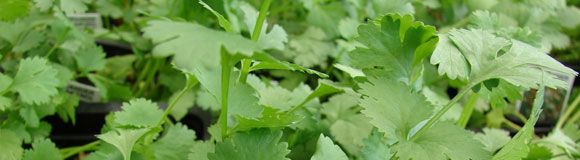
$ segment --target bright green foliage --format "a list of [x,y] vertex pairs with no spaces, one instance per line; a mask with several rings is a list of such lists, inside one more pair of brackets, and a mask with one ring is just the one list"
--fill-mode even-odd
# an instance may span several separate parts
[[404,82],[408,84],[413,84],[418,79],[422,72],[423,59],[431,54],[438,40],[435,34],[435,28],[430,26],[426,26],[421,22],[414,21],[412,16],[408,15],[403,16],[395,15],[386,15],[366,25],[359,26],[359,37],[356,39],[367,47],[365,48],[358,47],[349,54],[352,59],[351,64],[358,69],[371,69],[376,68],[383,69],[389,72],[396,80]]
[[315,27],[309,27],[300,35],[291,39],[288,44],[288,51],[285,52],[285,56],[293,59],[293,62],[299,65],[306,67],[311,67],[315,66],[319,64],[324,64],[328,57],[334,55],[334,46],[328,41],[329,37],[320,29]]
[[317,147],[316,151],[312,157],[311,160],[330,160],[328,159],[337,160],[348,160],[348,158],[345,153],[341,150],[339,146],[335,145],[331,139],[321,134],[319,138],[317,143]]
[[478,133],[475,135],[475,139],[476,138],[482,142],[485,146],[487,150],[493,153],[498,150],[509,141],[510,141],[511,137],[509,136],[509,132],[501,129],[491,128],[484,128],[482,133]]
[[126,126],[143,127],[153,127],[161,120],[163,113],[156,104],[148,100],[144,99],[136,99],[131,101],[128,103],[124,103],[122,107],[124,111],[117,112],[114,114],[115,118],[115,123]]
[[193,143],[193,145],[188,156],[188,160],[209,160],[208,155],[208,153],[214,153],[215,145],[213,142],[208,141],[202,142],[198,141],[198,142]]
[[101,50],[103,49],[95,45],[88,45],[90,46],[85,46],[78,51],[75,55],[76,64],[81,71],[86,72],[98,70],[100,70],[104,68],[106,62],[105,57],[105,53]]
[[23,149],[21,147],[22,141],[19,136],[15,133],[9,130],[4,129],[0,129],[0,148],[2,148],[0,151],[0,159],[5,160],[20,160],[23,153]]
[[161,160],[183,160],[187,159],[189,153],[191,148],[195,145],[194,142],[196,137],[195,132],[189,129],[185,126],[181,124],[177,124],[168,128],[167,132],[159,140],[152,144],[152,148],[155,153],[155,158]]
[[448,36],[449,40],[442,40],[433,54],[431,61],[434,64],[439,64],[439,74],[448,74],[452,78],[457,77],[461,79],[467,79],[471,85],[477,84],[489,79],[496,78],[502,79],[512,84],[528,88],[537,88],[543,77],[548,87],[566,87],[568,82],[558,79],[552,72],[560,72],[569,75],[576,75],[576,72],[564,66],[540,50],[522,42],[515,40],[509,40],[495,36],[488,32],[483,30],[474,29],[470,30],[460,29],[451,31]]
[[0,9],[2,12],[2,14],[0,14],[0,20],[13,20],[26,15],[27,13],[28,15],[30,1],[26,0],[3,0],[1,1],[0,2]]
[[30,150],[26,150],[24,154],[24,160],[61,160],[62,158],[60,153],[58,149],[55,145],[54,143],[47,139],[43,139],[41,140],[35,141],[32,145],[32,149]]
[[[3,74],[0,74],[0,92],[3,92],[7,91],[12,83],[12,79],[9,77]],[[0,96],[0,111],[2,111],[11,106],[12,104],[12,99],[2,96]]]
[[12,84],[11,89],[19,94],[23,102],[29,104],[39,104],[48,102],[50,98],[58,93],[57,86],[59,82],[56,76],[56,70],[48,64],[46,59],[34,57],[35,58],[28,58],[21,61],[19,66],[18,71],[15,76]]
[[120,151],[124,158],[124,160],[130,160],[131,158],[131,153],[135,144],[143,135],[147,133],[151,129],[145,128],[141,129],[121,129],[110,131],[106,133],[98,135],[96,137],[114,146]]
[[[285,45],[283,44],[288,41],[286,32],[282,27],[278,25],[274,25],[269,27],[267,21],[265,20],[260,32],[260,36],[257,42],[264,48],[283,50]],[[250,5],[242,2],[239,6],[244,15],[244,19],[243,19],[249,33],[253,33],[255,27],[259,12]],[[268,28],[270,28],[269,32],[266,32]]]
[[66,13],[67,14],[83,13],[87,11],[88,9],[86,5],[85,6],[84,1],[76,0],[60,0],[60,9]]
[[198,24],[187,23],[183,22],[161,21],[150,21],[144,30],[145,34],[144,36],[152,39],[154,43],[158,44],[153,50],[153,54],[157,56],[164,56],[175,55],[173,59],[176,65],[187,70],[202,69],[216,69],[220,61],[220,54],[222,47],[232,54],[239,53],[243,55],[250,56],[256,51],[260,49],[260,46],[248,39],[243,38],[242,36],[231,33],[221,32],[207,28]]
[[484,149],[484,146],[480,143],[468,132],[458,127],[447,122],[441,122],[436,124],[425,133],[413,141],[408,139],[415,133],[414,127],[430,117],[433,112],[434,107],[426,101],[422,94],[410,92],[412,89],[400,82],[389,80],[389,77],[369,77],[369,83],[360,84],[361,90],[358,92],[369,97],[363,97],[360,103],[364,110],[361,112],[371,118],[370,123],[379,129],[389,140],[399,142],[393,146],[392,149],[400,159],[489,159],[490,153]]
[[234,134],[223,142],[216,144],[215,153],[209,153],[207,157],[211,160],[230,160],[234,159],[241,160],[287,160],[286,156],[290,151],[287,149],[288,145],[286,142],[279,142],[282,135],[282,131],[275,131],[273,132],[267,129],[262,129],[258,130],[253,130],[249,132],[243,132]]
[[250,130],[254,128],[280,128],[287,127],[303,119],[303,117],[294,113],[282,112],[276,109],[268,107],[265,107],[261,114],[262,114],[260,118],[252,119],[239,116],[237,118],[238,123],[234,129],[234,130],[239,131],[243,131]]
[[372,126],[369,122],[369,119],[359,112],[361,109],[358,105],[358,95],[351,93],[344,93],[331,97],[328,102],[323,104],[321,113],[325,115],[330,124],[330,132],[338,143],[349,153],[356,155],[363,146],[363,139],[371,134]]
[[339,32],[337,27],[341,18],[345,16],[346,14],[345,10],[343,10],[341,5],[338,1],[326,3],[323,1],[309,0],[303,0],[302,2],[305,8],[309,11],[306,17],[307,22],[313,26],[321,29],[329,37],[334,37],[338,36]]
[[379,130],[374,129],[371,134],[370,136],[363,140],[364,146],[361,153],[361,158],[365,160],[373,160],[390,159],[392,155],[390,152],[391,152],[390,148],[388,148],[387,144],[385,141],[384,134],[383,134],[377,131]]
[[529,144],[533,137],[534,131],[534,127],[539,117],[542,110],[541,108],[543,104],[545,91],[545,88],[542,82],[540,89],[539,89],[536,95],[531,113],[527,121],[520,131],[500,150],[494,155],[493,160],[512,160],[521,159],[527,156],[530,151]]
[[99,90],[99,93],[102,101],[106,102],[114,100],[126,100],[130,99],[131,96],[132,98],[132,93],[129,87],[125,85],[121,84],[103,76],[96,74],[89,74],[88,77],[91,82],[95,84],[95,88],[96,86]]

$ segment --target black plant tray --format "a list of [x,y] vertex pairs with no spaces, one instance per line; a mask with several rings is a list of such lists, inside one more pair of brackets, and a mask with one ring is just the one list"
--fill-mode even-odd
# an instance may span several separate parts
[[[68,147],[86,144],[97,140],[96,135],[101,133],[101,129],[105,123],[105,118],[108,113],[121,110],[122,103],[81,103],[76,110],[76,125],[62,121],[57,115],[50,116],[43,119],[51,124],[52,124],[52,131],[49,138],[59,147]],[[211,122],[211,114],[194,107],[180,122],[196,132],[197,139],[205,139],[209,138],[207,128]],[[160,104],[160,108],[164,109],[166,108],[166,104]]]

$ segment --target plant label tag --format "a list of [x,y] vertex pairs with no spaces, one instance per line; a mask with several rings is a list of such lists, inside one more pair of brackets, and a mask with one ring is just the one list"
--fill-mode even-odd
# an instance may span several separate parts
[[74,81],[70,81],[66,89],[67,92],[73,94],[78,95],[80,100],[84,102],[88,102],[93,103],[100,102],[100,94],[98,88],[88,85]]
[[101,17],[99,13],[82,13],[78,14],[71,14],[67,15],[68,19],[72,21],[76,27],[83,29],[97,30],[101,28],[102,28],[102,22],[100,17]]

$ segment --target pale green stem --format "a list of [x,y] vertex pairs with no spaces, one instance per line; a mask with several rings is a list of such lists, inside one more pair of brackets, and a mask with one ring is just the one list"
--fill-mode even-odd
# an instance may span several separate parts
[[[271,3],[271,0],[264,0],[264,1],[261,5],[261,6],[258,17],[256,21],[255,25],[251,38],[253,41],[257,42],[259,39],[261,32],[266,16],[268,10]],[[242,59],[241,72],[240,70],[239,82],[245,83],[247,79],[247,77],[250,71],[251,61],[251,59]]]
[[571,104],[566,109],[563,115],[558,120],[555,128],[562,128],[567,119],[570,115],[575,112],[576,108],[580,102],[580,96],[577,96]]
[[464,106],[463,110],[457,123],[457,125],[463,128],[465,128],[471,116],[476,105],[476,103],[479,97],[477,94],[473,93],[474,94],[470,94],[468,99]]

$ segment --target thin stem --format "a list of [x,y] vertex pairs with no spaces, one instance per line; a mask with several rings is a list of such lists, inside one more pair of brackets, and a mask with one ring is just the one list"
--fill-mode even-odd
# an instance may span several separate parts
[[478,94],[472,93],[474,94],[470,94],[468,99],[465,105],[464,106],[463,110],[457,123],[457,125],[463,128],[465,128],[472,114],[475,107],[476,103],[479,98]]
[[222,48],[221,57],[221,112],[218,120],[220,125],[220,128],[222,136],[222,140],[226,138],[227,136],[227,131],[228,127],[227,123],[228,107],[228,103],[230,74],[232,70],[232,66],[230,64],[230,57],[228,53],[223,49]]
[[469,85],[469,86],[460,91],[457,95],[440,110],[431,118],[427,121],[427,123],[423,126],[411,137],[411,141],[413,141],[415,140],[423,134],[439,120],[444,114],[446,112],[456,103],[467,93],[468,93],[473,85]]
[[258,18],[255,25],[252,35],[251,39],[254,41],[258,41],[260,36],[263,24],[264,21],[267,13],[266,13],[271,3],[271,0],[264,0],[261,6],[259,13]]
[[250,67],[252,63],[251,64],[252,60],[250,59],[242,59],[241,62],[241,67],[239,79],[239,82],[244,83],[246,83],[247,79],[247,77],[250,71]]
[[[267,12],[271,3],[271,0],[264,0],[264,1],[261,5],[261,7],[259,13],[258,18],[256,21],[255,26],[253,32],[251,36],[252,41],[258,42],[260,36]],[[239,82],[246,83],[247,77],[250,71],[251,62],[253,62],[249,59],[242,59],[241,69],[239,78]]]
[[173,109],[179,100],[190,88],[186,85],[178,94],[170,103],[169,105],[164,112],[162,117],[161,118],[158,122],[156,126],[159,127],[164,124],[164,123],[166,119]]
[[61,154],[64,156],[61,158],[65,159],[69,159],[68,158],[77,154],[81,152],[92,150],[93,150],[99,145],[101,141],[98,140],[84,145],[83,146],[79,146],[68,148],[61,149]]
[[571,104],[566,108],[565,112],[558,120],[555,128],[562,128],[567,119],[576,109],[576,108],[580,102],[580,96],[577,96]]
[[580,112],[577,112],[572,116],[573,117],[569,119],[567,123],[569,123],[574,124],[579,118],[580,120]]
[[517,111],[513,111],[513,112],[508,113],[514,116],[520,120],[522,122],[526,122],[527,120],[527,119],[524,115]]
[[522,127],[506,119],[503,119],[502,122],[507,126],[517,131],[519,131],[523,128]]
[[60,48],[60,44],[61,42],[69,31],[70,31],[70,28],[66,28],[65,31],[62,32],[57,39],[57,41],[51,48],[45,56],[45,58],[49,58],[55,51],[59,46]]

